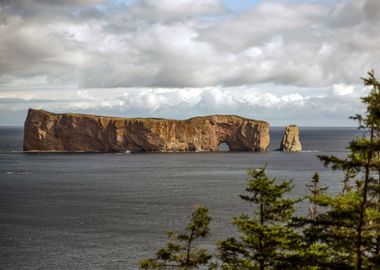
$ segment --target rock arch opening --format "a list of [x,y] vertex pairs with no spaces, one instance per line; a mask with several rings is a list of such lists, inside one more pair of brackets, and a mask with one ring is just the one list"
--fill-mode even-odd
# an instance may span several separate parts
[[218,151],[221,152],[227,152],[231,151],[230,147],[229,146],[226,142],[223,142],[219,144],[218,147]]

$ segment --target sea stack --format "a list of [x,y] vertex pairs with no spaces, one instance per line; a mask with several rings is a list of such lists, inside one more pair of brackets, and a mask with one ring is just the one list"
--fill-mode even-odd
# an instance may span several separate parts
[[299,128],[295,125],[289,125],[285,127],[284,137],[283,135],[283,137],[280,148],[281,151],[292,152],[298,152],[302,150],[302,146],[299,139]]
[[24,151],[89,152],[144,152],[211,151],[218,151],[218,146],[222,143],[226,143],[231,151],[265,151],[269,144],[269,123],[233,115],[215,115],[191,118],[186,120],[179,120],[148,118],[126,118],[67,113],[63,114],[56,114],[46,111],[29,109],[28,115],[25,121],[24,136]]

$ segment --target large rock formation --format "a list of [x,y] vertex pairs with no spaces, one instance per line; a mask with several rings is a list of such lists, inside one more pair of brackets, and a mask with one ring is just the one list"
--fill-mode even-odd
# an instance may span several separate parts
[[24,131],[24,151],[69,151],[102,152],[127,151],[135,152],[144,151],[160,152],[179,151],[218,151],[218,146],[223,142],[227,143],[231,151],[265,151],[269,144],[269,126],[267,122],[248,119],[231,115],[216,115],[192,118],[187,120],[175,120],[148,118],[133,118],[105,117],[100,116],[77,114],[56,114],[40,110],[29,109]]
[[299,128],[295,125],[289,125],[285,127],[285,130],[283,138],[281,143],[280,150],[284,151],[293,152],[298,152],[302,150],[302,147],[299,138]]

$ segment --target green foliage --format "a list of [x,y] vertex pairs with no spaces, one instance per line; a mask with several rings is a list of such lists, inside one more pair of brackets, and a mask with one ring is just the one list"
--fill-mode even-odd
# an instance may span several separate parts
[[291,181],[285,181],[278,183],[276,178],[269,178],[266,173],[266,168],[249,170],[248,174],[251,178],[246,189],[247,194],[240,196],[242,200],[253,204],[254,207],[253,216],[243,215],[234,218],[233,223],[239,231],[240,235],[240,239],[231,238],[221,241],[217,244],[218,254],[221,269],[271,269],[282,264],[286,266],[286,259],[291,253],[292,248],[297,244],[298,237],[295,231],[286,225],[294,212],[294,205],[297,200],[290,199],[283,196],[293,188]]
[[209,216],[207,208],[199,205],[192,214],[192,220],[186,227],[185,233],[177,234],[173,232],[167,232],[170,240],[165,247],[158,250],[155,258],[143,260],[139,262],[140,269],[178,269],[185,270],[194,269],[202,265],[206,265],[211,258],[210,254],[206,249],[196,246],[195,243],[199,239],[207,237],[209,233],[209,223],[211,219]]

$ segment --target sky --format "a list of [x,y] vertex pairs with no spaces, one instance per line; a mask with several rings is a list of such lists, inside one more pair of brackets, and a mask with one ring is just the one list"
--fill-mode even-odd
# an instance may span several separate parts
[[303,126],[355,126],[349,116],[365,111],[359,99],[368,92],[360,78],[372,69],[380,73],[380,0],[142,0],[0,0],[0,125],[23,125],[28,108],[42,109],[54,112],[70,112],[131,117],[158,117],[182,119],[200,115],[219,114],[234,114],[267,121],[273,126],[292,124]]

